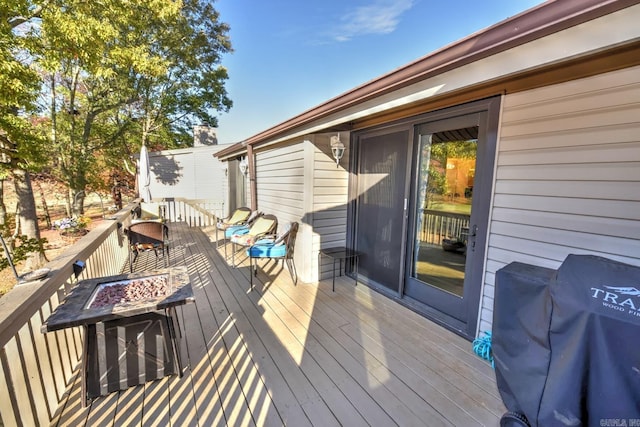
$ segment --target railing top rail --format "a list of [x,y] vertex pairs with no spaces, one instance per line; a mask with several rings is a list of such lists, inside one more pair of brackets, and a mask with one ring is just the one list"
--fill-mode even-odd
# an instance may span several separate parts
[[131,204],[101,223],[76,243],[45,266],[51,270],[46,278],[39,281],[17,285],[6,294],[0,298],[0,348],[4,346],[20,329],[73,274],[73,264],[78,260],[85,261],[117,227],[126,225],[130,222],[132,205]]
[[197,202],[197,200],[188,200],[190,201],[185,201],[184,203],[190,206],[196,211],[205,216],[207,216],[213,219],[213,220],[217,219],[216,215],[211,213],[205,209],[192,202]]
[[219,200],[215,199],[189,199],[181,197],[166,197],[164,198],[152,198],[152,202],[182,202],[191,204],[202,203],[217,203],[223,205],[224,201]]
[[467,214],[450,212],[432,209],[421,209],[425,215],[426,214],[434,215],[453,218],[457,218],[467,220],[471,219],[469,214]]

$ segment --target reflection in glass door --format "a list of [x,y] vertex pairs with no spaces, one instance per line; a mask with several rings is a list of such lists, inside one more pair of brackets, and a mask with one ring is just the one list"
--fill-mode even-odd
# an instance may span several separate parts
[[474,183],[477,143],[477,126],[448,132],[441,132],[419,136],[419,155],[418,182],[420,186],[417,199],[417,219],[412,270],[412,277],[459,297],[463,297],[465,264],[468,241]]

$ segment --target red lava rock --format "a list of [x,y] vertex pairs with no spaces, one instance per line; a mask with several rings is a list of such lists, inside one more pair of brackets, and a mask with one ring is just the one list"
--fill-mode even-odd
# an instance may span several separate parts
[[153,276],[150,277],[135,279],[126,282],[111,284],[102,284],[100,289],[89,307],[90,309],[116,305],[161,297],[165,297],[170,294],[167,276]]

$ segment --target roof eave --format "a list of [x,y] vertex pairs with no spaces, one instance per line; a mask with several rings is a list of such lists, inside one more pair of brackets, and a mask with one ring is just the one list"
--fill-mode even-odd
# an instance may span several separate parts
[[640,3],[640,0],[552,0],[509,18],[433,52],[417,60],[335,97],[288,120],[255,135],[216,154],[220,158],[236,155],[246,150],[246,145],[256,145],[275,138],[313,121],[390,92],[398,90],[422,80],[461,66],[597,18]]

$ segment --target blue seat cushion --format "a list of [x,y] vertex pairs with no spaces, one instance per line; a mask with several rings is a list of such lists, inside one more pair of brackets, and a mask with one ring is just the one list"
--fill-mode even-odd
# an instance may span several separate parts
[[249,230],[249,226],[245,225],[235,225],[230,227],[225,230],[225,238],[230,239],[232,235],[236,234],[240,235],[243,234],[247,234]]
[[261,244],[259,240],[255,245],[251,246],[247,251],[247,255],[253,258],[271,258],[284,257],[286,254],[286,245],[280,244],[274,245],[273,242],[267,242]]

